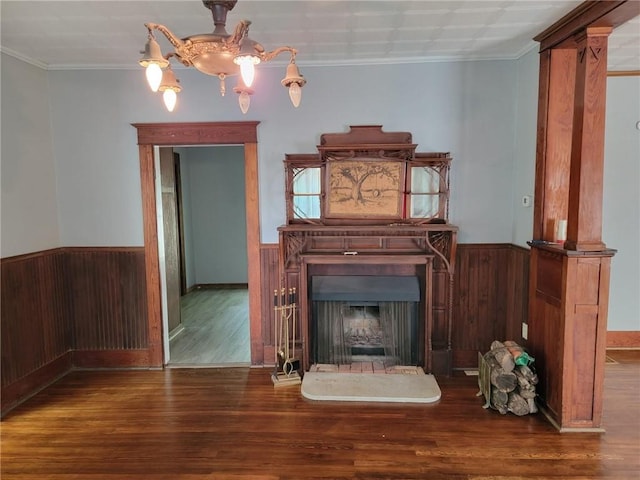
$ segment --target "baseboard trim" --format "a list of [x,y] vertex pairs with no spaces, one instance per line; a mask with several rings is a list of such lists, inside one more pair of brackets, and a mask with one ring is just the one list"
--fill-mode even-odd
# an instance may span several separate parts
[[536,402],[537,405],[540,412],[549,422],[553,427],[557,429],[559,433],[605,433],[605,429],[602,427],[597,427],[579,426],[573,427],[561,426],[557,421],[554,416],[546,406],[543,402]]
[[64,354],[11,384],[2,387],[0,417],[4,417],[7,413],[25,401],[66,375],[73,369],[72,362],[72,353],[69,351]]
[[640,331],[608,331],[606,338],[606,344],[607,348],[640,348]]
[[248,283],[216,283],[214,284],[198,284],[194,285],[187,290],[189,291],[195,290],[216,289],[248,289]]
[[150,368],[150,357],[148,349],[138,349],[136,350],[95,350],[73,351],[73,366],[76,368],[102,368],[106,369],[123,368]]
[[169,332],[169,340],[170,342],[176,338],[178,336],[185,331],[184,325],[182,323]]

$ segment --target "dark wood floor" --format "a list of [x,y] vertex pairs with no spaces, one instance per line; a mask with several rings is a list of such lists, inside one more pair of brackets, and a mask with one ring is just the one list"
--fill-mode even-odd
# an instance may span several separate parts
[[268,370],[243,368],[209,369],[167,369],[163,371],[74,371],[8,414],[1,424],[1,479],[167,479],[211,480],[216,479],[252,480],[311,479],[487,479],[639,479],[640,475],[640,351],[609,352],[609,356],[618,362],[606,364],[604,419],[605,433],[558,433],[541,414],[519,417],[482,409],[483,400],[477,396],[477,378],[459,375],[438,379],[443,394],[439,403],[415,405],[309,401],[300,396],[299,386],[273,389]]

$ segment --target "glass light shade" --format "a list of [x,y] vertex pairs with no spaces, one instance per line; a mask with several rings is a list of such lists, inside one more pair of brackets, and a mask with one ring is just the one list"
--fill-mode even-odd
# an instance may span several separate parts
[[289,87],[289,95],[293,105],[297,108],[300,104],[302,92],[302,90],[299,84],[295,82],[292,82]]
[[161,82],[163,73],[161,67],[156,63],[149,63],[145,70],[147,80],[150,87],[153,92],[157,92]]
[[239,98],[239,105],[241,110],[244,115],[248,112],[250,104],[250,95],[245,91],[244,91],[240,93]]
[[241,71],[241,75],[246,86],[249,87],[251,86],[254,80],[255,74],[255,68],[253,58],[249,56],[245,56],[238,59]]
[[163,95],[163,99],[166,107],[169,112],[173,111],[175,107],[177,99],[177,95],[175,91],[175,90],[169,88],[169,89],[164,90]]

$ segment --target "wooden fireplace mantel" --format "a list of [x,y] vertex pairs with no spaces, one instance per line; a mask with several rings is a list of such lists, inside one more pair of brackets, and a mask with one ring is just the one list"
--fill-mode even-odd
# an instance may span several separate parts
[[310,279],[316,275],[344,275],[417,276],[421,283],[420,327],[424,332],[424,342],[419,341],[418,361],[429,373],[450,374],[452,367],[452,300],[458,227],[448,224],[449,180],[450,156],[449,152],[417,152],[410,132],[385,132],[381,125],[352,125],[347,133],[322,133],[316,154],[287,154],[285,158],[287,224],[279,227],[279,273],[282,287],[299,291],[299,328],[306,337],[302,339],[303,367],[309,368],[309,319],[311,315],[308,287]]
[[280,243],[280,269],[283,285],[289,288],[295,287],[299,293],[299,317],[302,336],[302,361],[304,370],[309,368],[309,342],[308,329],[309,315],[308,282],[312,275],[390,275],[415,275],[421,278],[424,286],[422,307],[425,323],[422,356],[425,370],[431,373],[449,375],[451,371],[452,300],[456,247],[457,227],[449,224],[368,226],[325,226],[306,225],[287,225],[279,227]]
[[353,256],[378,252],[403,254],[412,253],[432,254],[441,259],[447,272],[453,273],[454,269],[456,240],[458,227],[448,224],[436,224],[408,225],[398,224],[383,226],[331,226],[302,224],[300,225],[288,225],[279,227],[282,267],[283,271],[299,262],[298,256],[307,252],[342,254],[346,256]]

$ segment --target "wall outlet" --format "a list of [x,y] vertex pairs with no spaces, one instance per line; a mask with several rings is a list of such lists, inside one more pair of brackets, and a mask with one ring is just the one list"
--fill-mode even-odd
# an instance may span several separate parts
[[522,338],[526,340],[528,339],[528,324],[523,322],[522,325]]

